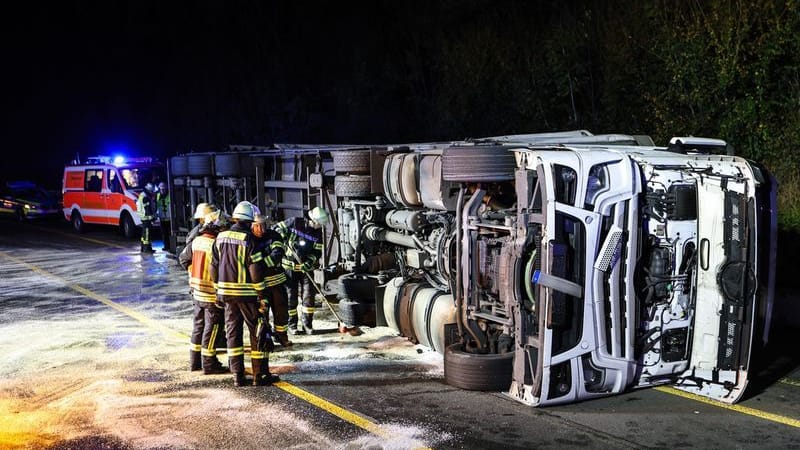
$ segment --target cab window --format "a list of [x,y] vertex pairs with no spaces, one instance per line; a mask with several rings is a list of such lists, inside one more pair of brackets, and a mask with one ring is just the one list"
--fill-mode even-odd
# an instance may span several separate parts
[[89,169],[85,171],[85,183],[84,190],[87,192],[101,192],[102,187],[103,171],[102,169]]
[[109,190],[113,193],[122,193],[122,186],[119,178],[115,169],[108,169],[108,175],[107,182]]

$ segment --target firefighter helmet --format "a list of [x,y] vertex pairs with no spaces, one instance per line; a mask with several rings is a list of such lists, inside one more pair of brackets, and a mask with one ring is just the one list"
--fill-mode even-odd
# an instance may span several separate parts
[[236,205],[232,215],[233,219],[252,221],[254,220],[255,210],[255,206],[251,203],[247,201],[242,201]]
[[318,207],[314,207],[309,213],[309,218],[323,226],[325,226],[329,221],[329,215],[325,209]]
[[146,191],[151,193],[155,191],[155,186],[151,183],[147,183],[144,188]]
[[218,209],[214,206],[207,203],[199,203],[197,206],[193,216],[194,219],[204,219],[205,215]]

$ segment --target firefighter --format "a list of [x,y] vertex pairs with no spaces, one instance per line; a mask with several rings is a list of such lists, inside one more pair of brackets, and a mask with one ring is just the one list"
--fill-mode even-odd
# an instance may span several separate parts
[[199,203],[196,207],[193,217],[193,219],[197,221],[197,223],[189,232],[186,238],[186,246],[190,246],[193,239],[199,234],[199,230],[203,227],[204,223],[204,219],[207,214],[217,211],[217,207],[214,205],[206,203]]
[[170,239],[171,235],[171,229],[170,225],[171,221],[170,214],[170,195],[169,195],[166,183],[160,182],[158,185],[158,191],[155,198],[157,212],[157,216],[159,219],[161,234],[163,242],[163,251],[167,252],[171,251]]
[[227,217],[219,211],[213,211],[206,215],[198,236],[191,243],[185,247],[179,256],[179,262],[182,267],[189,272],[189,284],[194,306],[193,327],[190,342],[190,370],[194,371],[202,369],[204,374],[216,374],[225,373],[229,370],[221,364],[216,355],[216,342],[220,333],[224,333],[224,309],[219,307],[216,303],[216,294],[209,269],[212,258],[212,250],[217,234],[227,228]]
[[[308,214],[308,219],[301,217],[294,217],[278,223],[275,228],[282,237],[286,247],[285,254],[282,264],[287,274],[289,291],[289,331],[294,334],[298,332],[298,309],[300,314],[300,323],[306,334],[313,335],[313,315],[315,311],[315,291],[312,286],[309,272],[315,267],[321,255],[323,246],[322,239],[322,229],[329,221],[329,216],[326,210],[316,206]],[[302,305],[298,307],[298,297],[302,297]]]
[[151,227],[156,211],[155,203],[153,197],[153,192],[156,190],[152,183],[147,183],[144,189],[137,199],[137,211],[142,223],[141,242],[140,253],[154,253],[150,239]]
[[224,305],[224,309],[229,367],[234,376],[234,385],[238,387],[248,385],[244,369],[243,324],[247,325],[250,337],[251,351],[250,353],[254,385],[268,385],[280,379],[269,372],[268,359],[270,349],[263,340],[258,339],[259,324],[263,325],[263,316],[259,311],[264,295],[264,264],[262,255],[257,251],[255,239],[251,232],[251,224],[254,219],[255,206],[245,201],[236,205],[232,215],[233,224],[229,230],[222,232],[218,235],[212,250],[211,276],[216,288],[218,304]]
[[273,335],[283,347],[288,347],[293,344],[287,337],[288,323],[288,301],[285,285],[287,278],[281,264],[285,253],[284,245],[281,235],[269,228],[266,216],[257,213],[252,226],[252,232],[257,239],[266,268],[265,285],[269,298],[269,302],[273,315],[274,326]]

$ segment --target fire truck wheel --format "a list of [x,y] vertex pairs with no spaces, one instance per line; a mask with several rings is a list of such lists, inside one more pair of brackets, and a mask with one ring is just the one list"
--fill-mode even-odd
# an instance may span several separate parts
[[123,213],[120,219],[120,228],[123,235],[126,239],[132,239],[135,237],[137,228],[132,218],[127,212],[123,212]]
[[467,390],[486,391],[501,391],[506,390],[511,386],[514,352],[495,354],[477,354],[464,352],[463,344],[457,343],[446,347],[444,358],[444,370],[445,382],[452,386]]
[[81,215],[78,211],[73,211],[71,215],[71,222],[73,230],[77,233],[81,233],[84,231],[85,225]]

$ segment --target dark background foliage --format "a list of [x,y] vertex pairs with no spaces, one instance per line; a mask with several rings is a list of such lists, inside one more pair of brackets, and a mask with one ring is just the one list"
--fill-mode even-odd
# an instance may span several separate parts
[[795,148],[800,136],[800,8],[797,1],[746,0],[732,1],[509,1],[472,0],[412,1],[380,0],[365,2],[319,1],[268,2],[252,0],[225,2],[209,1],[94,1],[37,3],[4,11],[2,22],[4,63],[3,178],[31,178],[58,187],[62,165],[79,153],[83,156],[113,153],[166,156],[181,152],[219,149],[229,144],[310,143],[390,143],[456,139],[478,136],[584,128],[596,133],[650,134],[658,144],[665,144],[671,136],[692,135],[726,138],[740,155],[765,162],[781,179],[781,224],[800,229],[800,156]]

